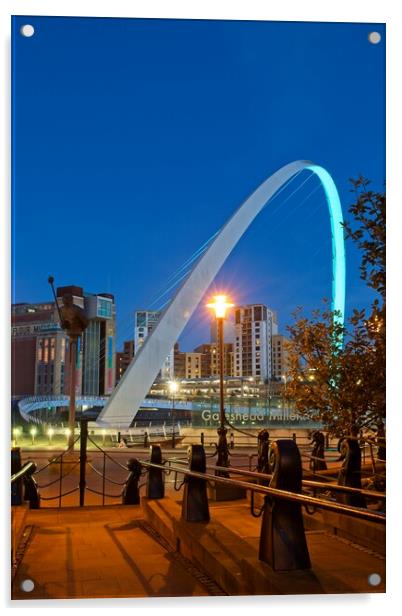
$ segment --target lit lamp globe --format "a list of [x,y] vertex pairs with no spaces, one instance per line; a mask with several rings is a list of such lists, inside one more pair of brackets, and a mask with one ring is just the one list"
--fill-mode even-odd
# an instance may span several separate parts
[[226,301],[228,296],[224,295],[217,295],[213,297],[213,301],[208,304],[207,303],[207,307],[213,309],[215,313],[216,319],[225,319],[227,309],[234,307],[234,304]]

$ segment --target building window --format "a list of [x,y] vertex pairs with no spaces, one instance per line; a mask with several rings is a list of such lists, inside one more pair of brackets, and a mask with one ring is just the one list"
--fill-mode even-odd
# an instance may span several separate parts
[[254,308],[254,320],[257,321],[261,321],[262,319],[262,307],[260,306]]
[[136,323],[137,327],[146,326],[146,313],[144,312],[137,312],[136,315]]

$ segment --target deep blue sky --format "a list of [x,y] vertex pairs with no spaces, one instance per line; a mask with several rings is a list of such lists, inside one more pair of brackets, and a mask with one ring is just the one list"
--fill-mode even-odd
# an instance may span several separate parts
[[[133,310],[148,307],[169,276],[226,221],[243,200],[269,175],[284,164],[300,158],[312,160],[329,170],[339,189],[345,213],[352,200],[347,179],[362,174],[371,179],[375,188],[382,189],[385,179],[385,30],[384,25],[35,17],[15,17],[13,24],[13,214],[14,302],[50,300],[47,276],[52,272],[58,285],[77,284],[92,292],[110,291],[116,296],[119,342],[133,336]],[[331,291],[331,260],[328,212],[320,189],[301,207],[297,206],[316,183],[314,179],[284,204],[286,193],[260,215],[230,256],[217,279],[215,287],[228,289],[236,303],[262,302],[277,310],[282,333],[296,304],[315,309]],[[359,277],[359,256],[352,244],[347,244],[347,308],[367,306],[372,297]],[[187,328],[181,340],[186,351],[208,339],[207,310],[201,306]],[[24,39],[18,31],[25,22],[35,25],[35,36]],[[367,38],[372,29],[381,32],[383,42],[372,46]]]

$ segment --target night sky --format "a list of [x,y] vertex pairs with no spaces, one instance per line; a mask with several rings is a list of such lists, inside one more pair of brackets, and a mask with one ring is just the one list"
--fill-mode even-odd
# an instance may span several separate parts
[[[47,301],[52,297],[46,278],[53,273],[57,285],[77,284],[92,292],[114,292],[117,309],[118,343],[133,336],[133,310],[150,306],[168,284],[167,280],[227,219],[262,181],[283,165],[296,159],[309,159],[329,170],[338,187],[345,214],[353,199],[347,179],[362,174],[373,181],[373,188],[383,190],[385,177],[385,30],[384,25],[35,17],[15,17],[13,31],[13,302]],[[262,212],[236,247],[219,274],[214,287],[228,291],[235,303],[264,303],[277,311],[282,334],[296,305],[303,305],[308,312],[331,294],[331,241],[327,207],[317,179],[311,178],[292,197],[291,193],[309,176],[303,174]],[[347,241],[347,310],[368,305],[373,297],[359,277],[359,256],[353,245]],[[207,310],[201,305],[187,327],[181,341],[185,351],[209,339]],[[36,27],[34,36],[26,39],[18,31],[26,22]],[[367,41],[369,32],[380,31],[383,40],[376,46]]]

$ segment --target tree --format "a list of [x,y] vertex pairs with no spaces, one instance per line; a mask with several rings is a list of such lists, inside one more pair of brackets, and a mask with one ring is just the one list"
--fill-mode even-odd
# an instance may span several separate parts
[[292,400],[298,413],[312,419],[321,420],[326,428],[334,435],[357,434],[359,430],[372,425],[379,425],[385,417],[385,204],[385,194],[367,191],[368,181],[362,177],[352,182],[355,201],[348,210],[353,215],[353,225],[349,222],[344,225],[347,237],[353,240],[362,252],[361,278],[380,295],[373,301],[370,314],[366,316],[366,311],[355,309],[346,326],[340,324],[339,315],[330,310],[326,301],[323,309],[314,311],[311,318],[303,316],[301,307],[295,313],[295,323],[289,327],[287,397]]
[[385,266],[386,254],[386,194],[367,190],[370,182],[361,176],[356,180],[349,180],[353,186],[352,192],[355,194],[356,202],[350,206],[349,211],[358,227],[354,228],[347,221],[344,225],[346,236],[352,239],[363,252],[360,270],[362,279],[366,281],[367,285],[379,293],[385,306],[386,282],[386,270]]

